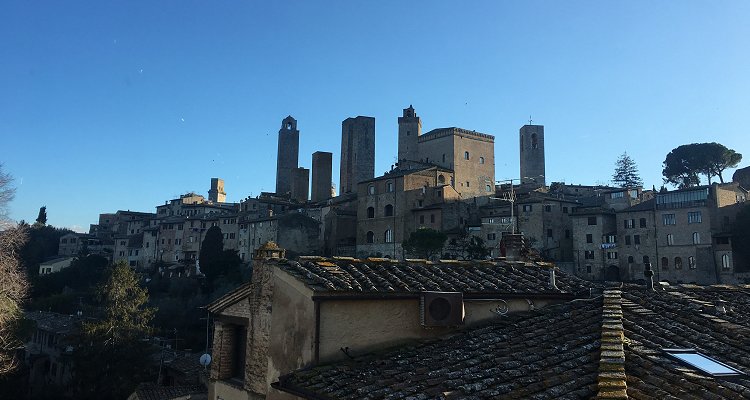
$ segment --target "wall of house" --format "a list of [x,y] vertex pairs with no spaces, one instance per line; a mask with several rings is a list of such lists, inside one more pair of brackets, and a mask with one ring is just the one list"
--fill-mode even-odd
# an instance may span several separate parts
[[[356,356],[377,350],[398,345],[413,340],[440,337],[450,333],[501,317],[491,311],[502,305],[512,312],[528,311],[531,305],[524,299],[508,299],[505,303],[495,300],[465,300],[465,325],[461,327],[438,327],[426,328],[420,325],[419,299],[379,299],[375,300],[334,300],[322,301],[320,307],[321,318],[320,327],[320,363],[348,360],[347,356],[341,349],[348,349],[349,355]],[[555,300],[533,300],[534,307],[539,308],[547,305]]]
[[287,274],[275,269],[273,291],[273,303],[274,311],[271,316],[270,337],[272,338],[268,352],[267,382],[268,390],[267,399],[295,399],[292,395],[270,388],[270,384],[278,380],[279,376],[296,370],[311,364],[314,360],[315,320],[315,313],[314,304],[311,300],[312,292],[301,282]]

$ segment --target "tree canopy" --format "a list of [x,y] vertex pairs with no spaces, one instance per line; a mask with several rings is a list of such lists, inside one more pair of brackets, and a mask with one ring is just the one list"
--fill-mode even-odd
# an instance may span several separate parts
[[75,368],[74,383],[77,398],[126,398],[134,389],[137,384],[151,378],[150,372],[149,346],[141,340],[152,331],[150,324],[156,311],[146,306],[148,295],[146,289],[140,287],[137,276],[123,260],[114,265],[107,277],[97,288],[100,304],[100,319],[83,323],[81,337],[74,355]]
[[643,187],[643,182],[640,177],[636,163],[625,151],[618,159],[615,164],[615,171],[612,177],[612,182],[619,187],[626,187],[630,188],[635,187]]
[[723,171],[737,166],[742,158],[741,154],[718,143],[696,143],[678,146],[668,154],[663,164],[663,174],[665,183],[669,183],[681,188],[689,187],[701,184],[699,175],[705,175],[710,185],[713,176],[718,176],[720,181],[724,184]]
[[445,250],[452,252],[457,258],[461,259],[470,260],[483,259],[490,254],[490,249],[485,244],[483,239],[475,235],[469,235],[467,231],[455,239],[453,238]]
[[447,235],[443,232],[427,228],[421,228],[413,232],[412,232],[408,239],[402,242],[402,247],[406,252],[419,258],[429,259],[440,253],[443,248],[444,244],[447,239]]
[[213,280],[221,274],[221,262],[224,244],[223,243],[223,235],[221,230],[218,226],[209,227],[201,244],[199,256],[200,268],[201,272],[210,280]]

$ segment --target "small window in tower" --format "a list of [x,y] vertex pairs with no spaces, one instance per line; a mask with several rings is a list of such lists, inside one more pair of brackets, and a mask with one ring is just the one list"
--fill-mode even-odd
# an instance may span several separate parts
[[480,157],[479,159],[479,163],[482,164],[486,163],[485,162],[485,161],[484,157]]
[[536,133],[533,133],[531,137],[531,142],[532,140],[531,147],[533,149],[537,149],[538,147],[538,141]]
[[464,159],[467,160],[471,159],[470,158],[470,155],[468,151],[465,151],[464,155]]
[[444,163],[446,160],[446,155],[444,154],[442,154],[442,162]]
[[410,131],[407,130],[406,133],[407,136],[410,136]]

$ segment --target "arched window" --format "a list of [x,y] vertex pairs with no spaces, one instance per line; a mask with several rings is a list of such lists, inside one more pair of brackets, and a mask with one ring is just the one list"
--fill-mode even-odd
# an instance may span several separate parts
[[384,242],[387,243],[392,243],[393,241],[393,237],[392,230],[388,229],[384,232]]
[[649,256],[644,255],[642,259],[643,264],[647,264],[651,262],[650,261]]
[[724,254],[721,259],[722,267],[723,270],[730,270],[731,268],[730,259],[728,254]]
[[479,163],[482,164],[486,163],[485,162],[485,161],[484,157],[480,157],[479,159]]
[[393,182],[387,182],[386,187],[387,185],[387,192],[393,192],[394,190]]
[[374,185],[370,185],[369,187],[368,185],[368,194],[373,195],[375,194],[375,187]]
[[471,159],[470,158],[470,155],[468,151],[465,151],[464,155],[464,159],[467,160]]
[[367,218],[374,218],[375,214],[375,210],[374,207],[368,207],[367,210]]
[[393,216],[393,206],[389,204],[385,206],[384,211],[385,216]]
[[627,260],[629,264],[635,263],[634,262],[634,257],[632,256],[628,256],[628,259]]
[[366,235],[366,242],[369,243],[374,243],[374,234],[372,231],[368,231]]
[[682,261],[681,257],[675,257],[674,262],[675,269],[682,269]]
[[536,133],[533,133],[531,136],[531,148],[533,149],[537,149],[538,147],[538,141]]
[[669,266],[669,259],[666,257],[662,257],[661,260],[661,266],[663,269],[667,269]]
[[667,237],[667,244],[670,246],[674,245],[674,238],[672,234],[668,234]]
[[700,244],[700,236],[699,232],[694,232],[692,238],[693,236],[693,243],[696,244]]
[[695,258],[696,257],[690,256],[688,258],[689,269],[696,269],[696,265]]

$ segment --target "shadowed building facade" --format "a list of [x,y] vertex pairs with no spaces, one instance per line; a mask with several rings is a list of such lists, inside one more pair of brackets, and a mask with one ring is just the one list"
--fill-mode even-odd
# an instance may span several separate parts
[[374,178],[375,144],[375,118],[362,116],[358,116],[353,118],[348,118],[342,122],[342,140],[340,174],[340,194],[355,192],[357,189],[357,183]]
[[312,189],[311,198],[313,202],[317,202],[331,198],[332,170],[332,153],[319,151],[312,154]]
[[520,177],[523,183],[533,183],[544,186],[545,184],[545,166],[544,143],[544,126],[540,125],[524,125],[520,130],[519,134],[520,148]]

